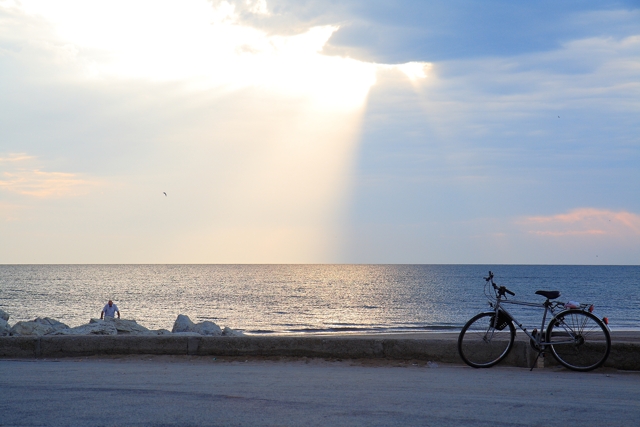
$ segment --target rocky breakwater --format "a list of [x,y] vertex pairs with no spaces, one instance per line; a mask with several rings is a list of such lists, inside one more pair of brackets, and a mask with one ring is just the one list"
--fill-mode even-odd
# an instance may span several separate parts
[[239,331],[234,330],[228,327],[221,329],[216,323],[209,321],[204,321],[196,324],[192,322],[188,316],[179,314],[173,326],[172,333],[177,334],[199,336],[197,335],[218,336],[242,336],[243,334]]
[[178,315],[171,332],[165,329],[151,330],[139,324],[135,320],[111,318],[99,319],[90,319],[88,324],[75,327],[71,327],[57,320],[49,318],[37,318],[31,321],[18,321],[12,327],[8,322],[10,316],[0,308],[0,336],[34,336],[38,337],[43,336],[70,335],[80,336],[89,335],[136,335],[147,336],[170,335],[209,336],[243,336],[242,332],[227,327],[223,329],[213,322],[209,321],[194,323],[185,315]]
[[4,311],[0,308],[0,336],[5,336],[10,334],[11,327],[8,323],[9,318],[9,314]]

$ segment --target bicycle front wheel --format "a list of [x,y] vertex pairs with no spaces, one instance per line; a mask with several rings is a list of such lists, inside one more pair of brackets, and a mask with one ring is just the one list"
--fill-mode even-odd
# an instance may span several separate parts
[[606,360],[610,352],[611,346],[611,341],[608,329],[600,319],[591,313],[580,310],[568,310],[558,314],[552,320],[547,329],[546,338],[554,358],[561,364],[570,369],[578,371],[589,371],[601,366]]
[[513,345],[515,334],[515,327],[511,321],[507,321],[505,325],[497,325],[503,329],[496,329],[494,320],[495,312],[485,312],[477,315],[468,321],[463,328],[458,339],[458,351],[460,356],[465,363],[475,368],[488,368],[498,363],[507,356]]

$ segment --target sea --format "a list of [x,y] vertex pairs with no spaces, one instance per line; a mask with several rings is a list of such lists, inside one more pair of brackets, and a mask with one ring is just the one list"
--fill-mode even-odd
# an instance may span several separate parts
[[[372,334],[402,332],[458,332],[471,316],[488,308],[484,278],[493,270],[495,282],[515,292],[518,300],[542,303],[543,298],[535,294],[535,290],[560,290],[560,300],[594,304],[596,314],[608,317],[611,330],[640,330],[640,266],[498,265],[189,265],[0,265],[0,308],[10,315],[9,323],[47,317],[56,319],[72,327],[88,323],[91,318],[98,318],[107,300],[112,299],[119,309],[123,318],[132,319],[150,329],[171,329],[177,316],[182,313],[195,322],[207,320],[253,335],[322,334]],[[539,326],[542,313],[538,308],[511,306],[510,311],[526,326]]]

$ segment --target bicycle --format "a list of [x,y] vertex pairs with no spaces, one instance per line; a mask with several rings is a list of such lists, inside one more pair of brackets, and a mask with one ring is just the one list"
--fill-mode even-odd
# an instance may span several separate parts
[[[503,286],[498,286],[493,280],[493,273],[489,270],[489,277],[484,278],[486,282],[484,292],[488,299],[491,310],[477,314],[464,325],[458,338],[458,352],[464,362],[473,368],[488,368],[498,363],[508,355],[513,346],[516,334],[514,323],[528,336],[530,345],[538,354],[532,364],[531,371],[547,348],[560,364],[570,369],[578,371],[590,371],[603,365],[612,349],[607,317],[600,319],[594,312],[593,304],[582,304],[571,302],[565,304],[555,300],[560,296],[560,292],[539,290],[534,293],[547,299],[542,303],[535,303],[508,299],[507,294],[515,297],[515,293]],[[530,333],[503,305],[507,304],[544,308],[540,330],[535,329]],[[546,320],[549,313],[552,317],[544,334]],[[488,289],[490,284],[493,290],[493,294]]]

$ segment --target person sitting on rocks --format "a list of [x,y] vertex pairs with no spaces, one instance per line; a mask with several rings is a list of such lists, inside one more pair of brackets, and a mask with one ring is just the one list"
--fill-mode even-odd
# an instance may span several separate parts
[[102,319],[108,317],[114,318],[114,314],[118,313],[117,314],[118,320],[120,317],[120,313],[118,308],[117,305],[113,304],[113,300],[109,300],[107,304],[108,305],[105,305],[101,313],[100,319]]

